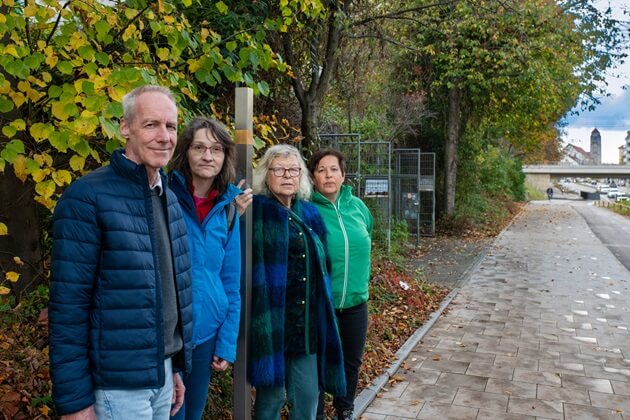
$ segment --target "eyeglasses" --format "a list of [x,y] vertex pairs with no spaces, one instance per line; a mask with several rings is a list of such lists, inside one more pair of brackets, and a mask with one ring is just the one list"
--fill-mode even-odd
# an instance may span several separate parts
[[190,150],[194,153],[198,155],[204,155],[207,150],[209,150],[211,155],[216,156],[218,156],[224,154],[224,149],[221,145],[217,145],[207,146],[200,144],[195,144],[191,145]]
[[288,171],[289,176],[292,177],[296,177],[300,174],[301,170],[301,168],[297,167],[286,168],[280,167],[274,167],[267,169],[270,171],[277,177],[281,177],[285,176]]

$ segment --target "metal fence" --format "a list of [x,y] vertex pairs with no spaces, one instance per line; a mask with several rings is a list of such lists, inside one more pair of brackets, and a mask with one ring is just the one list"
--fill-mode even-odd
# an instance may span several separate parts
[[359,134],[351,133],[349,134],[320,134],[320,143],[321,147],[330,147],[338,150],[345,156],[347,163],[346,182],[352,186],[356,195],[363,200],[371,210],[377,227],[381,227],[385,237],[376,239],[383,239],[389,252],[391,241],[391,217],[392,213],[391,202],[391,158],[392,148],[390,142],[378,141],[362,141]]
[[374,141],[362,141],[359,134],[320,134],[320,146],[338,149],[347,159],[346,182],[352,185],[356,195],[362,199],[372,211],[377,225],[382,227],[385,231],[387,246],[389,251],[391,239],[392,214],[398,219],[406,221],[408,232],[415,237],[418,244],[421,236],[435,235],[435,153],[423,153],[418,149],[402,148],[393,150],[390,142]]
[[393,211],[398,219],[406,221],[409,234],[415,236],[418,245],[420,236],[433,235],[435,230],[435,153],[421,153],[420,149],[402,148],[393,150],[393,172],[392,176],[393,186]]

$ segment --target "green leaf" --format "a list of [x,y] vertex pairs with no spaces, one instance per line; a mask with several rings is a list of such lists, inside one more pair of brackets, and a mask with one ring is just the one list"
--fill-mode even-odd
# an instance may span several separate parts
[[97,52],[95,56],[96,59],[98,63],[102,66],[108,66],[110,62],[110,58],[109,55],[103,52]]
[[220,13],[225,15],[226,14],[227,14],[229,9],[228,8],[226,4],[222,1],[218,1],[220,2],[215,3],[215,6]]
[[85,165],[85,158],[81,156],[73,155],[70,159],[69,163],[71,168],[75,171],[79,171],[83,169]]
[[236,49],[238,45],[236,41],[230,41],[226,43],[226,49],[231,52],[232,52]]
[[58,70],[63,74],[69,75],[73,73],[74,68],[70,62],[66,61],[58,61],[57,66]]
[[257,85],[258,89],[263,96],[268,96],[270,91],[268,83],[265,81],[260,81],[262,82],[258,82]]
[[54,132],[54,128],[51,124],[43,123],[34,123],[30,128],[30,133],[33,138],[38,142],[48,139],[51,133]]
[[48,95],[52,98],[56,98],[60,97],[63,92],[63,91],[62,87],[55,85],[51,85],[48,90]]
[[95,52],[91,45],[88,45],[90,44],[79,47],[78,52],[80,57],[81,57],[86,61],[93,61],[95,57]]
[[8,125],[6,125],[2,127],[2,132],[6,137],[11,138],[17,133],[17,131],[14,126]]
[[118,124],[115,123],[108,119],[101,117],[99,117],[99,121],[101,125],[102,130],[106,137],[110,138],[115,138],[119,136],[120,135],[119,130]]
[[49,139],[50,145],[61,152],[66,153],[68,148],[68,138],[69,136],[67,132],[54,131],[54,132],[50,134]]
[[14,105],[13,101],[7,98],[3,95],[0,95],[0,112],[3,113],[7,113],[14,109]]

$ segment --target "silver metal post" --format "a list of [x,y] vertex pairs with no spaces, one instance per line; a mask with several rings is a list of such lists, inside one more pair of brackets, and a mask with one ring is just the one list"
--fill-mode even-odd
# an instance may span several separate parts
[[[241,247],[241,314],[239,336],[237,346],[237,357],[233,372],[234,376],[233,387],[234,402],[233,407],[233,419],[249,420],[251,416],[251,386],[248,380],[247,368],[249,351],[249,331],[251,304],[252,245],[252,210],[251,205],[240,219]],[[252,186],[253,132],[253,90],[249,88],[236,88],[235,97],[235,139],[237,155],[237,181],[244,178],[248,186]]]

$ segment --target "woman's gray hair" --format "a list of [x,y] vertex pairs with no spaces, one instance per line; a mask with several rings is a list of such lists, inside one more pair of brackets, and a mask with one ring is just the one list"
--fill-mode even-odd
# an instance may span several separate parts
[[170,99],[177,108],[176,98],[171,90],[165,87],[156,85],[144,85],[134,89],[122,97],[123,114],[123,118],[129,123],[133,120],[136,109],[135,108],[136,101],[139,96],[145,93],[154,92],[162,93]]
[[269,197],[273,196],[267,185],[266,180],[269,168],[274,159],[278,157],[288,157],[292,156],[296,157],[300,169],[299,182],[297,197],[306,200],[310,199],[312,192],[312,181],[305,163],[298,149],[292,146],[284,144],[279,144],[269,148],[258,162],[256,167],[253,171],[253,184],[252,188],[255,193]]

